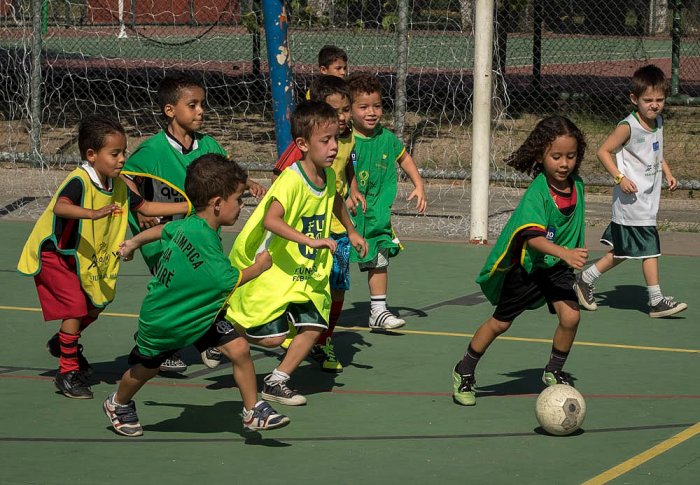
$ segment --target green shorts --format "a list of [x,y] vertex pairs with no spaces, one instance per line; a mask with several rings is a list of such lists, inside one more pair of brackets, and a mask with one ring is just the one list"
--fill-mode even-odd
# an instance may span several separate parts
[[645,259],[661,256],[659,235],[656,226],[626,226],[611,222],[601,237],[600,242],[612,247],[613,256],[616,258],[631,259]]
[[284,313],[272,321],[262,325],[245,329],[247,336],[258,339],[273,337],[284,336],[289,333],[290,326],[301,327],[316,327],[321,331],[328,329],[328,324],[318,311],[313,303],[309,301],[304,303],[290,303],[287,307]]

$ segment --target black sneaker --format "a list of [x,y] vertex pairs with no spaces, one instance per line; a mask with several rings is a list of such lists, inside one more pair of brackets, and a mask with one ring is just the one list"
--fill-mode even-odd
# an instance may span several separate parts
[[161,365],[159,369],[160,371],[171,372],[175,372],[179,373],[187,370],[187,366],[182,359],[180,353],[176,352],[169,358],[164,361]]
[[64,373],[57,373],[54,380],[54,383],[56,387],[61,393],[70,398],[77,399],[93,399],[93,393],[87,383],[86,378],[80,371],[71,371]]
[[665,296],[655,305],[649,305],[650,310],[648,315],[653,318],[657,318],[669,316],[676,314],[687,309],[687,303],[676,302],[671,296]]
[[263,390],[261,394],[262,398],[268,401],[272,401],[291,406],[298,406],[307,404],[307,399],[302,395],[286,386],[286,381],[272,379],[273,375],[271,374],[265,377]]
[[562,384],[572,386],[572,379],[570,374],[562,370],[555,370],[549,371],[545,369],[542,377],[542,381],[547,387],[557,384]]
[[113,393],[103,402],[103,409],[108,417],[115,431],[120,434],[125,436],[132,437],[140,436],[144,433],[138,418],[135,404],[133,400],[124,405],[117,404],[114,400],[115,393]]
[[[92,373],[93,369],[88,360],[84,357],[82,344],[78,344],[77,351],[77,356],[81,374],[82,373],[88,378]],[[46,347],[47,350],[53,357],[58,358],[61,356],[59,334],[55,333],[47,342]]]
[[581,272],[576,277],[576,279],[573,288],[577,296],[579,305],[590,311],[595,311],[597,308],[597,304],[594,297],[594,286],[583,281]]

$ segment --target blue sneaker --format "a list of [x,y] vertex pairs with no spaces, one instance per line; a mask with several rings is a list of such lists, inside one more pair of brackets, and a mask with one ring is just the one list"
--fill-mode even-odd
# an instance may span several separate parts
[[275,410],[266,401],[260,401],[249,411],[243,409],[243,430],[250,431],[269,430],[284,427],[291,421],[288,417],[279,413]]
[[103,409],[105,413],[110,420],[112,426],[117,433],[129,437],[134,437],[143,435],[143,430],[138,418],[135,404],[133,400],[124,405],[118,404],[113,400],[116,393],[111,393],[103,404]]

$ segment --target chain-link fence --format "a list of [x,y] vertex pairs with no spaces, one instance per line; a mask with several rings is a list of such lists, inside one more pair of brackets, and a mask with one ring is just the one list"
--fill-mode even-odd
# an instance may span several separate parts
[[[38,164],[55,169],[77,160],[76,123],[88,113],[101,112],[117,116],[127,128],[131,150],[161,127],[155,93],[158,83],[168,70],[183,69],[200,76],[207,88],[208,110],[204,130],[219,140],[236,159],[255,167],[271,167],[276,155],[260,0],[0,0],[0,157],[13,172],[5,176],[11,180],[26,177],[20,167]],[[651,62],[660,66],[673,82],[666,113],[665,153],[677,177],[690,187],[700,179],[700,127],[697,114],[700,101],[700,2],[691,0],[500,0],[496,2],[494,125],[492,157],[493,177],[510,180],[502,159],[523,140],[538,118],[553,111],[568,115],[587,133],[591,147],[581,173],[592,181],[608,182],[595,158],[595,148],[632,107],[628,100],[629,79],[634,69]],[[385,87],[385,123],[398,130],[426,177],[465,180],[470,172],[474,0],[289,0],[286,5],[295,84],[301,94],[318,71],[317,54],[322,45],[334,44],[348,51],[350,70],[366,70],[378,74]]]

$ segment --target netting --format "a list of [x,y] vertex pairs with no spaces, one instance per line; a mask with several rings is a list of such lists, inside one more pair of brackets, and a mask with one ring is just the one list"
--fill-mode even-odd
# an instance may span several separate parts
[[[46,1],[0,0],[0,159],[5,170],[0,182],[5,217],[22,217],[32,210],[32,198],[47,198],[77,159],[76,123],[87,114],[97,112],[116,115],[127,129],[130,150],[161,128],[155,88],[169,70],[186,70],[201,77],[207,89],[208,107],[204,131],[214,136],[234,157],[252,169],[270,170],[276,156],[265,41],[260,0],[118,0]],[[506,218],[525,183],[501,162],[522,141],[540,117],[557,111],[570,117],[585,131],[591,144],[581,172],[590,183],[610,184],[595,156],[595,148],[632,107],[627,100],[629,78],[635,69],[653,61],[671,78],[673,88],[666,111],[665,155],[684,187],[697,188],[700,177],[700,136],[696,113],[700,95],[700,4],[690,0],[581,1],[501,0],[496,2],[492,155],[491,225],[497,233],[499,217]],[[385,125],[397,130],[429,182],[430,218],[416,219],[406,203],[396,201],[397,222],[409,233],[438,237],[466,237],[469,205],[473,71],[473,0],[290,0],[286,5],[296,94],[304,93],[317,70],[317,50],[331,43],[347,50],[350,69],[377,73],[385,88]],[[399,71],[398,54],[402,45],[408,52],[406,72]],[[396,96],[397,79],[406,79],[406,96]],[[399,14],[402,4],[408,10],[405,32]],[[32,98],[32,87],[40,87],[40,96]],[[678,37],[674,51],[674,27]]]

